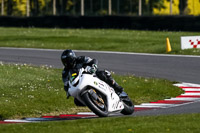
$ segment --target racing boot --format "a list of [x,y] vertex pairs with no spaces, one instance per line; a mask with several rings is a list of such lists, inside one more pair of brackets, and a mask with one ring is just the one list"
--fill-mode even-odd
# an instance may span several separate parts
[[128,98],[128,94],[124,92],[124,88],[120,86],[115,82],[113,86],[113,89],[114,87],[116,94],[121,98],[119,99],[124,99]]
[[110,72],[106,70],[102,71],[97,71],[96,73],[98,78],[102,80],[112,87],[113,87],[113,88],[118,95],[120,95],[123,91],[124,89],[116,83],[116,82],[112,77]]
[[112,87],[113,87],[116,93],[116,94],[120,95],[124,90],[124,88],[120,86],[115,82]]
[[118,94],[119,95],[123,92],[124,88],[118,85],[118,84],[111,76],[108,78],[108,82],[111,87],[113,87],[117,95]]

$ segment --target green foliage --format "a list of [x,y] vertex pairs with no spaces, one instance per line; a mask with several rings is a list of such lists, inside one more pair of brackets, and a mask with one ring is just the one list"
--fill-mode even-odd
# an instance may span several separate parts
[[[26,16],[27,6],[27,0],[4,0],[4,9],[5,15],[20,16]],[[52,0],[30,0],[30,14],[33,16],[49,15],[53,15],[52,14],[53,7],[52,2],[53,4]],[[74,4],[71,0],[55,0],[57,1],[56,6],[57,6],[57,10],[58,14],[62,15],[63,14],[67,12],[65,11],[69,11]],[[0,1],[0,5],[2,2],[3,1]],[[0,7],[1,9],[1,5]]]
[[[134,15],[138,14],[138,0],[131,0],[133,1],[127,0],[112,0],[112,9],[113,15],[120,14],[130,15]],[[51,15],[53,14],[53,4],[52,0],[30,0],[30,13],[32,16]],[[56,0],[56,5],[57,15],[76,14],[80,14],[80,0]],[[27,0],[4,0],[5,6],[4,5],[4,10],[6,15],[19,16],[26,16],[26,5]],[[88,15],[105,15],[107,14],[108,6],[108,1],[106,0],[85,0],[85,14]],[[157,8],[159,9],[164,8],[163,0],[142,0],[143,6],[143,12],[150,12],[152,15],[153,8]],[[1,5],[1,0],[0,3]]]
[[[4,9],[5,15],[20,16],[26,16],[27,6],[26,8],[27,0],[4,0]],[[33,15],[33,11],[34,13],[37,7],[38,13],[39,16],[39,11],[41,13],[43,9],[43,7],[44,9],[46,5],[45,1],[46,2],[45,0],[34,0],[36,1],[32,1],[30,4],[31,10],[32,8],[31,12]],[[0,3],[1,5],[1,0]]]
[[155,8],[160,10],[164,8],[166,8],[164,4],[164,1],[166,0],[142,0],[144,4],[143,3],[143,8],[144,12],[149,12],[149,14],[148,15],[154,14],[153,13],[153,9]]

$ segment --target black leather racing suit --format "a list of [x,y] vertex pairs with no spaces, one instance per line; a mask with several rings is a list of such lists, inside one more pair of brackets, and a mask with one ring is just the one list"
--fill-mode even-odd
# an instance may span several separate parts
[[81,57],[77,57],[77,59],[76,59],[74,68],[68,68],[66,67],[64,68],[62,73],[62,77],[64,84],[65,91],[69,90],[68,89],[68,85],[69,77],[70,73],[69,73],[71,69],[77,70],[83,67],[90,66],[92,66],[92,64],[96,64],[97,66],[98,62],[96,59],[92,59],[89,57],[83,56],[79,56]]
[[[109,71],[105,70],[100,71],[100,70],[97,69],[96,74],[98,78],[102,80],[115,89],[116,92],[122,92],[123,90],[123,88],[117,84],[113,78],[111,77],[111,73]],[[93,64],[98,65],[98,61],[96,59],[92,59],[89,57],[84,56],[80,56],[78,57],[77,57],[75,61],[75,65],[73,69],[76,70],[78,70],[83,67],[90,66],[92,67]],[[70,72],[72,69],[67,68],[66,66],[63,70],[62,74],[62,78],[64,83],[64,88],[67,93],[69,86],[68,84]],[[75,98],[75,103],[77,102]]]

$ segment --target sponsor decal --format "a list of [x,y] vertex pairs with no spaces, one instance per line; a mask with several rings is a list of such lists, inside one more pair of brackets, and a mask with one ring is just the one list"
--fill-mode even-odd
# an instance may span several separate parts
[[113,110],[114,109],[117,109],[119,104],[119,101],[118,101],[112,105]]
[[73,73],[72,76],[76,76],[77,74],[78,73]]
[[77,73],[73,73],[71,78],[70,79],[71,83],[76,77]]
[[94,83],[95,85],[99,85],[98,84],[95,80]]
[[114,100],[116,98],[113,97],[113,93],[111,93],[111,99]]
[[100,89],[106,90],[107,88],[103,83],[99,83],[99,88],[102,88]]

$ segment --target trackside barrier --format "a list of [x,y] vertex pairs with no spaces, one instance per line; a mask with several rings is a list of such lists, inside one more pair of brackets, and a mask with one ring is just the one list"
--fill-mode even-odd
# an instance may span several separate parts
[[200,31],[200,16],[139,16],[86,16],[51,16],[29,17],[17,17],[5,16],[1,16],[0,19],[0,26],[3,27],[31,27],[58,28],[100,28],[109,29],[107,28],[116,29],[125,29],[146,30],[159,30],[180,31]]

